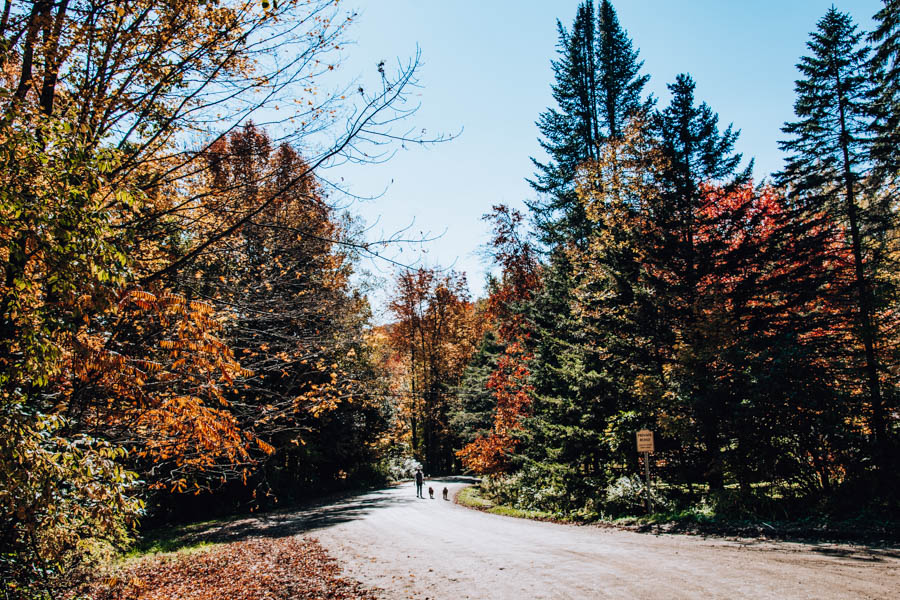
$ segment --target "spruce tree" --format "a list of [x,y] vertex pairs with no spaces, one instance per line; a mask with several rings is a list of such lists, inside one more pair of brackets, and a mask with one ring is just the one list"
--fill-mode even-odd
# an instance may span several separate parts
[[539,141],[550,160],[545,164],[532,160],[538,171],[534,180],[528,181],[534,189],[547,196],[531,207],[545,242],[555,244],[572,237],[581,237],[585,219],[574,198],[574,177],[579,164],[593,157],[598,146],[602,141],[597,120],[596,83],[597,68],[594,45],[594,11],[592,0],[579,5],[571,33],[557,20],[559,59],[551,62],[556,82],[551,85],[552,95],[559,108],[550,108],[540,115],[536,124],[543,137]]
[[653,207],[653,218],[659,226],[670,231],[671,237],[668,241],[668,249],[682,265],[679,281],[682,288],[677,292],[686,299],[689,307],[692,303],[693,289],[697,283],[697,266],[702,257],[697,256],[694,235],[698,223],[696,214],[701,197],[700,192],[702,184],[711,183],[732,187],[750,181],[752,162],[743,171],[737,172],[743,155],[734,152],[734,144],[740,134],[729,125],[724,132],[719,132],[718,115],[704,102],[697,105],[695,97],[695,83],[689,74],[679,74],[674,83],[667,85],[672,95],[669,106],[653,115],[651,127],[667,160],[666,168],[659,178],[666,191],[659,196],[662,200]]
[[796,82],[795,121],[785,124],[782,131],[791,137],[779,145],[788,155],[780,180],[790,188],[791,196],[811,211],[824,211],[848,230],[853,269],[853,302],[864,355],[864,380],[870,407],[869,421],[874,441],[878,444],[887,434],[879,360],[879,335],[873,286],[878,266],[874,245],[885,227],[884,219],[888,216],[866,187],[866,179],[872,172],[873,133],[870,101],[874,93],[868,70],[870,50],[850,16],[832,7],[818,23],[807,45],[812,55],[802,57],[798,67],[803,78]]
[[688,74],[680,74],[669,88],[672,98],[668,107],[655,113],[651,127],[664,159],[658,175],[657,187],[647,204],[647,216],[659,233],[647,252],[652,289],[666,326],[658,332],[657,343],[670,353],[670,361],[679,365],[680,380],[676,397],[687,403],[686,407],[698,428],[697,439],[703,447],[706,478],[711,489],[722,488],[723,480],[721,420],[725,409],[711,379],[708,364],[714,358],[707,352],[705,334],[699,316],[703,309],[699,287],[709,266],[707,252],[697,236],[702,227],[709,227],[700,214],[705,197],[702,186],[715,184],[729,190],[749,181],[752,164],[739,171],[742,155],[734,152],[734,144],[740,134],[729,125],[723,132],[719,132],[718,117],[706,103],[696,104],[694,80]]
[[572,310],[583,273],[573,261],[571,253],[585,250],[598,224],[588,218],[577,190],[579,170],[599,159],[607,143],[622,138],[628,119],[650,105],[641,96],[648,77],[640,74],[642,64],[627,34],[621,26],[610,1],[603,0],[595,17],[592,1],[581,3],[571,34],[560,26],[560,59],[553,62],[556,81],[552,89],[559,108],[547,110],[537,123],[544,137],[542,143],[552,161],[545,165],[534,161],[539,171],[531,186],[545,195],[530,206],[550,255],[542,277],[544,285],[531,307],[530,320],[534,327],[535,358],[532,376],[535,393],[533,413],[527,424],[524,478],[546,490],[544,508],[567,510],[582,507],[596,498],[608,481],[608,453],[602,441],[616,393],[609,383],[601,354],[596,351],[596,333]]
[[875,44],[874,51],[871,61],[871,77],[876,83],[872,105],[872,112],[875,117],[874,127],[875,137],[873,144],[872,153],[878,177],[891,183],[900,173],[900,0],[884,0],[884,6],[874,17],[877,23],[875,30],[869,36],[869,41]]
[[607,137],[616,140],[622,139],[627,121],[642,107],[649,108],[652,104],[652,99],[642,100],[643,89],[649,80],[649,75],[640,75],[643,62],[638,59],[639,51],[633,48],[632,41],[619,23],[617,15],[609,0],[602,0],[598,13],[597,49],[596,53],[598,66],[597,100],[601,108],[598,119]]
[[569,241],[583,241],[588,234],[587,220],[575,194],[575,182],[578,166],[584,162],[597,159],[601,146],[607,139],[621,137],[625,120],[643,106],[641,95],[649,76],[640,75],[641,63],[629,37],[620,24],[611,3],[603,0],[596,18],[593,0],[579,4],[571,32],[558,22],[560,57],[552,62],[555,81],[551,88],[558,108],[549,108],[538,117],[537,125],[543,137],[540,142],[550,159],[546,164],[532,158],[537,170],[535,178],[529,181],[533,188],[545,196],[530,206],[545,243],[553,245]]
[[600,439],[604,430],[605,416],[596,400],[598,395],[590,382],[597,366],[588,363],[592,357],[585,352],[590,342],[576,314],[572,312],[577,284],[570,256],[564,252],[553,252],[542,277],[543,286],[532,303],[529,320],[535,332],[534,353],[531,382],[534,388],[532,416],[526,421],[525,441],[520,459],[524,467],[521,473],[523,486],[541,490],[541,501],[534,508],[564,512],[580,509],[607,482],[601,476],[603,451]]

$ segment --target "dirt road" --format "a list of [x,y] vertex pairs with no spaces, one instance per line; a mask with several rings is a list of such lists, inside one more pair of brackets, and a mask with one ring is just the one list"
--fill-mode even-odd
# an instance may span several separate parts
[[900,598],[900,550],[825,544],[818,545],[750,540],[737,541],[673,535],[658,536],[585,526],[559,525],[498,516],[471,510],[440,499],[445,484],[452,494],[464,485],[454,481],[434,481],[435,499],[417,500],[411,483],[302,512],[281,514],[255,526],[316,537],[344,565],[345,575],[381,589],[385,598],[447,599],[614,598],[658,599],[813,598]]

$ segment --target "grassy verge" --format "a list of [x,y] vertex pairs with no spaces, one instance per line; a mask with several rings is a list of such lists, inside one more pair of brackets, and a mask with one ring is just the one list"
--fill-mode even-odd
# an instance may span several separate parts
[[205,539],[200,535],[212,527],[224,523],[228,519],[221,519],[176,526],[165,527],[144,532],[129,550],[123,556],[124,560],[138,559],[147,556],[175,553],[190,553],[214,546],[220,543]]
[[561,519],[548,512],[533,510],[527,510],[501,505],[496,505],[491,501],[482,497],[480,489],[476,484],[462,489],[455,497],[455,503],[471,508],[498,515],[544,521],[569,522],[564,519]]
[[272,516],[329,504],[382,487],[382,485],[367,484],[331,492],[317,497],[302,499],[277,508],[273,507],[261,512],[247,512],[243,511],[209,520],[175,525],[166,525],[140,531],[138,538],[122,558],[128,559],[137,558],[150,555],[192,552],[232,540],[215,532],[234,522],[266,516]]

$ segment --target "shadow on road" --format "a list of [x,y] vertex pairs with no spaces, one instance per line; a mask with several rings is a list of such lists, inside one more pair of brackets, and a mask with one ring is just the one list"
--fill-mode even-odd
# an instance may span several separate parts
[[288,509],[221,522],[198,525],[185,527],[174,542],[175,547],[192,546],[201,543],[217,543],[237,541],[253,537],[263,537],[278,538],[329,527],[342,523],[358,519],[375,510],[389,506],[396,506],[414,503],[416,498],[399,497],[388,489],[371,492],[367,492],[337,501],[298,508]]
[[839,542],[819,541],[791,541],[787,542],[762,538],[754,539],[745,538],[738,542],[739,547],[765,552],[782,552],[791,547],[784,545],[794,543],[803,544],[796,552],[810,552],[825,557],[862,562],[882,562],[889,559],[900,559],[900,549],[895,545],[887,543],[881,544],[848,544]]
[[895,559],[900,558],[900,553],[897,549],[887,548],[868,547],[862,548],[846,548],[820,547],[814,544],[811,551],[828,556],[843,558],[856,561],[869,562],[880,562],[886,559],[891,558]]

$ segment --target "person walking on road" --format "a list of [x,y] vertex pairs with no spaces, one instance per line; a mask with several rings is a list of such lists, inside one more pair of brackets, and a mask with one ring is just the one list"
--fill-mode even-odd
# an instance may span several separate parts
[[417,495],[418,498],[424,498],[423,493],[423,489],[424,477],[421,468],[416,470],[415,476]]

